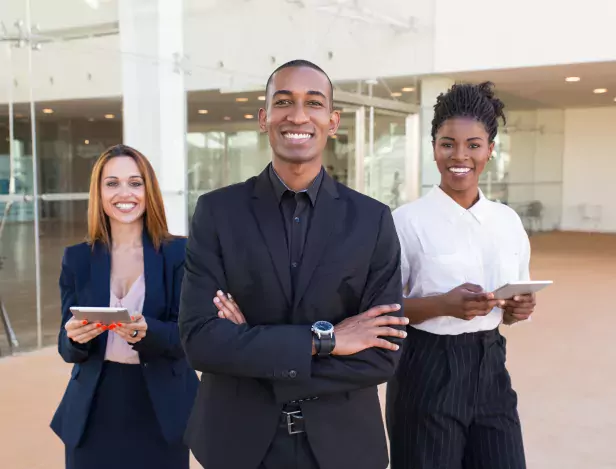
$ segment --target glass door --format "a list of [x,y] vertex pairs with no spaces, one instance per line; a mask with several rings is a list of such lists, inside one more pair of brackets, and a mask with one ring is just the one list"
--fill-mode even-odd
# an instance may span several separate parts
[[[108,1],[96,8],[80,0],[68,0],[76,15],[50,16],[47,3],[28,0],[11,0],[0,3],[0,161],[0,355],[27,350],[55,343],[59,330],[61,311],[58,281],[64,247],[84,241],[86,235],[88,192],[92,165],[104,148],[122,141],[122,98],[77,99],[73,90],[66,86],[72,80],[79,81],[69,64],[90,63],[89,74],[84,74],[80,86],[97,90],[105,80],[106,70],[119,70],[120,49],[97,49],[89,34],[107,37],[117,34],[117,0]],[[85,18],[89,18],[86,25],[79,23],[80,39],[75,37],[74,18]]]
[[[347,182],[350,187],[378,200],[387,205],[393,210],[403,204],[419,197],[421,176],[420,171],[420,149],[419,116],[414,106],[398,102],[345,93],[344,98],[352,103],[340,101],[336,105],[341,111],[342,118],[339,133],[335,140],[340,146],[340,151],[344,153],[343,160],[346,166]],[[325,159],[325,163],[336,172],[336,166],[328,162],[333,159],[330,152]]]
[[[20,349],[41,346],[42,328],[40,274],[37,267],[40,260],[38,207],[37,152],[35,135],[36,127],[33,117],[34,109],[30,93],[32,62],[32,51],[29,40],[31,28],[29,5],[27,0],[19,0],[0,5],[0,19],[5,20],[10,15],[16,19],[5,24],[2,39],[0,43],[3,69],[0,73],[2,80],[0,84],[0,124],[0,355],[10,354]],[[15,86],[21,82],[22,87]]]

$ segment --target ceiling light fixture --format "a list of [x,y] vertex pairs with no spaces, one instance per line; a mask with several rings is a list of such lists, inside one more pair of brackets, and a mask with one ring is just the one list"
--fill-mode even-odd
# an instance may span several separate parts
[[200,109],[199,108],[198,113],[203,115],[208,114],[208,110],[204,109]]
[[393,97],[398,97],[402,96],[402,93],[398,92],[392,92],[391,95]]
[[405,92],[411,92],[415,91],[415,88],[413,87],[406,87],[402,88],[402,91]]
[[90,141],[87,139],[83,142],[87,145],[89,145]]
[[266,97],[264,96],[259,96],[258,99],[260,101],[265,101]]
[[581,80],[580,77],[574,76],[570,76],[572,77],[566,77],[565,80],[567,82],[579,82]]
[[254,116],[250,114],[247,114],[243,116],[247,119],[253,119],[254,117]]
[[106,114],[103,116],[107,119],[114,119],[115,117],[115,115],[113,114]]
[[237,99],[236,97],[236,102],[247,102],[248,100],[248,98],[242,97],[238,97]]
[[49,108],[46,108],[41,111],[45,114],[52,114],[54,112],[53,109]]
[[602,94],[607,92],[607,89],[605,88],[598,88],[593,90],[593,93],[598,94]]
[[226,115],[223,119],[226,121],[230,121],[231,119],[231,117],[227,116]]

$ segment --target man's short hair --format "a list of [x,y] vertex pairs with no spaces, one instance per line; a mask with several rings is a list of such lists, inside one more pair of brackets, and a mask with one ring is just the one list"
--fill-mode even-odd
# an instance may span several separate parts
[[333,90],[334,88],[331,80],[325,71],[317,65],[307,60],[299,59],[295,59],[284,64],[275,69],[269,77],[266,84],[266,97],[267,95],[272,81],[275,74],[281,70],[288,68],[297,68],[304,67],[311,68],[323,74],[327,79],[329,83],[330,87],[330,104],[333,108]]

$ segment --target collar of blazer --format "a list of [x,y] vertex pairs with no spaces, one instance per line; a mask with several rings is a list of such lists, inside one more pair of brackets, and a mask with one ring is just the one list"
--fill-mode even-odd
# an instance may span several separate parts
[[337,230],[344,218],[346,210],[346,203],[340,196],[336,183],[325,171],[314,210],[304,249],[302,260],[299,270],[295,296],[292,295],[291,277],[289,268],[290,264],[287,247],[285,231],[274,190],[270,181],[268,167],[256,178],[252,195],[253,211],[264,241],[268,248],[278,277],[288,302],[295,308],[301,300],[309,283],[310,279],[324,252],[331,233]]
[[[156,317],[159,310],[165,307],[165,303],[164,260],[163,249],[157,252],[145,230],[142,239],[144,262],[144,277],[146,285],[146,290],[142,314],[147,317],[149,316]],[[108,247],[100,243],[96,243],[92,252],[92,256],[90,265],[89,306],[109,306],[110,295],[111,256]],[[101,334],[102,350],[105,349],[107,334]]]

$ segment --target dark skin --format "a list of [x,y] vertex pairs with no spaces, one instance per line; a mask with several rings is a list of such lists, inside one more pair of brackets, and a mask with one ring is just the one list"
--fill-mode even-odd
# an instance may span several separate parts
[[[306,67],[294,67],[281,70],[275,74],[267,91],[266,100],[266,108],[259,109],[259,124],[261,131],[268,134],[272,152],[272,164],[277,173],[290,188],[296,191],[305,189],[317,176],[321,169],[324,151],[328,138],[336,133],[340,122],[340,115],[338,111],[332,111],[333,105],[329,81],[326,76],[316,70]],[[292,134],[303,134],[311,136],[306,139],[288,138]]]
[[[333,100],[329,80],[320,72],[308,67],[292,67],[280,70],[275,74],[267,91],[265,108],[259,109],[259,123],[261,131],[268,134],[272,152],[272,164],[277,174],[291,190],[299,191],[308,187],[321,171],[324,151],[328,138],[336,133],[340,122],[340,113],[333,110]],[[335,324],[336,345],[332,355],[351,355],[371,347],[396,350],[400,347],[383,338],[388,336],[402,338],[406,337],[406,332],[390,327],[409,324],[408,318],[384,315],[398,310],[401,305],[380,305]],[[213,301],[219,311],[219,317],[241,325],[247,320],[229,293],[219,291]],[[313,342],[312,355],[317,353]]]
[[[494,148],[494,142],[490,142],[488,133],[483,124],[473,119],[465,118],[452,118],[445,121],[437,132],[433,144],[434,158],[441,175],[440,188],[463,208],[468,209],[476,203],[479,198],[479,177],[486,165]],[[534,294],[518,296],[508,300],[496,300],[492,293],[483,291],[482,286],[466,283],[444,294],[429,297],[404,299],[404,311],[412,324],[418,324],[435,317],[444,316],[456,317],[467,321],[479,316],[486,316],[496,306],[503,308],[503,323],[508,325],[528,319],[533,312],[536,303]]]

